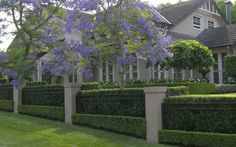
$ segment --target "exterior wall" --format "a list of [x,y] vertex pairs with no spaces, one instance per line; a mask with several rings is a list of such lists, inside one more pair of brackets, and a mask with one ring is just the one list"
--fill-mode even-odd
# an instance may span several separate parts
[[140,80],[145,80],[152,79],[151,67],[146,67],[146,62],[143,60],[139,60],[139,66],[138,64],[139,68],[138,67],[139,71],[139,76]]
[[[199,35],[203,30],[208,28],[208,20],[214,20],[215,24],[215,27],[218,27],[226,25],[225,21],[224,20],[220,15],[214,14],[210,12],[207,12],[207,11],[200,8],[194,12],[186,18],[183,21],[172,28],[171,29],[172,32],[174,32],[189,35],[195,37]],[[201,30],[197,29],[196,30],[193,26],[193,17],[194,15],[198,15],[202,17],[202,21],[203,25]]]

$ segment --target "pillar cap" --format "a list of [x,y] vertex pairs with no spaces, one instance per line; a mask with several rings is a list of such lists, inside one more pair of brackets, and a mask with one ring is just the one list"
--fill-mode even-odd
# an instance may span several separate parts
[[64,83],[64,88],[80,88],[81,86],[81,84],[77,83],[66,83],[65,85]]
[[167,91],[167,87],[145,87],[144,89],[144,93],[166,93]]

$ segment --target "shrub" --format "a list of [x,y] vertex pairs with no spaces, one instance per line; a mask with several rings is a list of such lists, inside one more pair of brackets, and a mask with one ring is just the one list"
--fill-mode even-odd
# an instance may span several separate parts
[[126,134],[144,138],[146,133],[146,125],[145,118],[134,117],[120,116],[101,115],[81,114],[76,114],[72,116],[73,123],[87,126],[94,127],[107,130],[113,131]]
[[81,90],[88,90],[99,89],[99,83],[97,82],[93,82],[89,83],[83,83],[81,86]]
[[181,103],[200,104],[217,103],[236,103],[236,95],[234,94],[223,95],[217,94],[213,94],[211,95],[187,95],[177,96],[173,96],[169,97],[164,100],[165,103],[173,103],[177,104]]
[[236,78],[236,56],[228,56],[226,57],[225,58],[225,69],[226,73],[228,76]]
[[4,78],[0,78],[0,84],[7,84],[8,83],[8,79]]
[[81,87],[81,90],[91,90],[104,89],[108,89],[119,88],[119,86],[115,83],[111,82],[107,82],[103,81],[105,82],[97,82],[83,83]]
[[9,84],[3,84],[5,85],[0,85],[0,99],[13,100],[13,86]]
[[13,109],[13,101],[11,100],[0,100],[0,110],[11,111],[12,113]]
[[221,93],[219,94],[224,93],[232,93],[236,92],[236,85],[230,85],[226,84],[228,85],[223,85],[217,86],[217,93]]
[[62,85],[44,85],[40,86],[32,86],[26,87],[23,89],[23,93],[22,100],[23,105],[36,105],[53,106],[64,106],[64,89]]
[[62,107],[43,106],[29,105],[19,105],[18,108],[19,113],[24,114],[33,115],[31,116],[36,116],[44,118],[51,119],[55,120],[64,121],[64,108]]
[[190,85],[189,83],[189,88],[190,94],[205,94],[216,93],[216,88],[215,84],[203,83],[191,83]]
[[169,144],[179,145],[184,146],[190,146],[209,147],[232,147],[236,146],[236,134],[228,134],[212,133],[194,132],[181,131],[171,130],[160,130],[159,133],[159,139],[160,143]]
[[41,82],[27,82],[26,84],[27,88],[29,86],[34,86],[47,85],[49,83],[47,81],[43,81]]
[[163,129],[177,130],[198,131],[207,132],[211,132],[232,133],[236,133],[236,114],[235,116],[236,110],[236,97],[230,97],[222,98],[224,97],[214,98],[215,97],[207,98],[199,98],[195,99],[193,98],[187,101],[185,97],[183,100],[173,98],[175,99],[168,98],[162,106],[163,122]]
[[189,88],[185,86],[179,86],[177,87],[168,87],[167,90],[166,96],[169,97],[169,96],[173,96],[184,95],[189,94]]
[[143,117],[145,114],[145,97],[143,89],[126,89],[122,90],[118,89],[103,89],[99,90],[92,90],[82,91],[78,93],[77,98],[77,113],[86,114],[91,114],[110,115],[133,116],[139,116]]

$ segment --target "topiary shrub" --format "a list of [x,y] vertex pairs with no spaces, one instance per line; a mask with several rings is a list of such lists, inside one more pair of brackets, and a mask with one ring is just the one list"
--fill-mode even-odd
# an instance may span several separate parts
[[101,115],[82,114],[76,114],[72,116],[73,123],[87,126],[94,127],[111,131],[122,133],[139,137],[144,138],[146,137],[146,123],[145,118],[134,117],[122,116]]
[[230,77],[236,78],[236,56],[226,56],[225,59],[225,70],[226,74]]

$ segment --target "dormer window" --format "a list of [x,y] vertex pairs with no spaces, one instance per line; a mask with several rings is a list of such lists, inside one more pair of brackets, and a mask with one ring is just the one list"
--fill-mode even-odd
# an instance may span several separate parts
[[200,16],[194,15],[193,18],[193,26],[196,30],[197,29],[201,30],[202,28],[202,17]]
[[215,22],[211,20],[208,20],[208,29],[215,28]]

